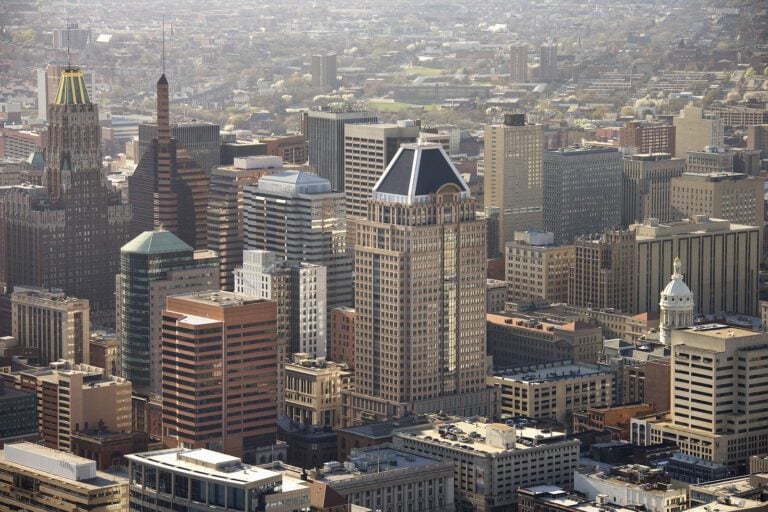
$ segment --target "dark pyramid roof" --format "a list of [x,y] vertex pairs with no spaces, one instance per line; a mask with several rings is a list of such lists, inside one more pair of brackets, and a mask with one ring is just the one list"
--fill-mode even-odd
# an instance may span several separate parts
[[83,72],[77,68],[66,68],[62,73],[57,95],[54,103],[58,105],[86,105],[91,103],[86,87]]
[[374,197],[385,199],[380,195],[385,194],[388,200],[400,195],[402,200],[411,204],[416,197],[434,195],[446,184],[456,185],[461,192],[469,193],[469,188],[439,144],[403,144],[373,189]]
[[167,79],[164,73],[163,73],[159,79],[157,83],[160,85],[167,85],[168,83]]

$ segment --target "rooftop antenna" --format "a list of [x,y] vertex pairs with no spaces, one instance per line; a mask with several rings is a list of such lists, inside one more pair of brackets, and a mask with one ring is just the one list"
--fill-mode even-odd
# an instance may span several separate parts
[[165,31],[164,18],[164,14],[162,17],[162,71],[164,75],[165,73]]
[[71,70],[71,58],[70,53],[71,37],[69,17],[67,17],[66,26],[67,51],[67,70]]

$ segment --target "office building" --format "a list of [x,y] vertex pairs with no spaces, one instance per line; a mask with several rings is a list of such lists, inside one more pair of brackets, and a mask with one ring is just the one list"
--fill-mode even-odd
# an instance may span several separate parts
[[120,375],[120,342],[115,332],[101,331],[94,331],[90,333],[89,348],[89,365],[104,369],[105,375]]
[[653,510],[659,512],[680,512],[687,509],[687,492],[685,488],[676,487],[671,485],[662,468],[651,468],[647,466],[635,465],[616,467],[606,470],[595,470],[591,468],[585,468],[574,473],[574,489],[591,500],[598,499],[598,496],[611,497],[613,503],[622,507],[639,506],[647,510]]
[[496,207],[500,208],[499,227],[499,240],[498,253],[504,253],[504,243],[512,240],[515,232],[543,228],[543,128],[539,125],[526,124],[525,114],[505,114],[503,124],[485,125],[484,166],[484,192],[483,199],[485,208]]
[[510,46],[510,83],[528,83],[528,70],[527,57],[528,49],[526,44],[515,44]]
[[493,279],[486,279],[486,311],[490,313],[495,312],[504,311],[508,293],[506,281]]
[[544,320],[522,314],[510,314],[506,315],[486,314],[488,355],[492,357],[494,368],[499,369],[559,362],[569,360],[579,363],[596,363],[603,347],[602,327],[579,320],[573,321]]
[[4,225],[0,236],[0,279],[9,290],[16,285],[30,285],[63,290],[67,295],[89,300],[91,322],[99,325],[112,326],[115,318],[114,276],[119,269],[119,248],[128,238],[128,230],[131,217],[131,206],[121,204],[120,193],[103,180],[99,139],[98,106],[92,103],[87,93],[83,73],[76,68],[68,68],[62,73],[59,91],[54,103],[48,106],[49,142],[46,152],[45,186],[23,185],[12,188],[5,196],[1,218]]
[[[171,125],[171,137],[175,142],[178,148],[183,148],[198,167],[204,171],[209,176],[213,168],[221,164],[221,141],[220,126],[214,123],[192,122],[185,121]],[[141,123],[138,127],[138,161],[152,146],[153,140],[158,138],[158,128],[156,123]]]
[[488,406],[488,393],[485,387],[485,229],[483,221],[476,219],[476,204],[467,186],[442,148],[433,144],[407,144],[402,146],[374,188],[366,220],[359,221],[355,251],[355,391],[350,397],[355,423],[399,418],[406,411],[420,412],[477,408],[475,415]]
[[768,124],[760,124],[756,125],[748,126],[747,131],[747,149],[752,150],[758,150],[762,151],[763,157],[768,156]]
[[549,82],[556,81],[558,77],[558,68],[557,61],[558,59],[557,44],[553,43],[554,44],[542,44],[539,49],[539,82]]
[[405,428],[394,434],[392,443],[395,448],[420,456],[453,461],[454,469],[455,500],[457,504],[457,510],[472,510],[480,512],[500,512],[514,509],[517,498],[515,492],[517,488],[543,484],[556,485],[572,489],[574,471],[578,465],[579,444],[578,440],[566,440],[564,433],[550,430],[542,430],[526,426],[489,423],[451,418],[445,421]]
[[290,135],[276,136],[261,138],[260,142],[266,144],[266,154],[270,156],[277,156],[281,158],[283,162],[291,164],[306,164],[308,160],[308,146],[307,141],[303,135],[298,134],[296,135]]
[[637,153],[623,158],[623,179],[621,203],[622,208],[621,225],[625,228],[634,223],[643,221],[648,218],[655,218],[665,221],[674,219],[670,201],[670,191],[672,178],[681,176],[685,169],[685,160],[673,158],[670,153],[663,153],[645,154]]
[[615,148],[597,148],[575,147],[544,152],[543,161],[544,217],[544,229],[554,233],[555,243],[559,245],[571,244],[579,236],[599,233],[620,227],[621,219],[622,173],[623,168],[621,154]]
[[519,416],[553,420],[561,424],[572,425],[573,413],[592,407],[611,406],[612,402],[614,377],[610,370],[594,365],[564,361],[553,363],[520,367],[508,370],[501,370],[488,377],[488,383],[501,388],[501,411],[514,417]]
[[5,380],[0,379],[0,416],[3,420],[0,424],[0,449],[4,444],[24,440],[36,441],[38,437],[37,399],[33,392],[18,390],[5,384]]
[[254,249],[270,251],[287,260],[305,262],[326,267],[327,277],[327,297],[328,319],[332,307],[352,305],[352,258],[347,254],[344,205],[344,193],[332,191],[328,180],[297,171],[284,171],[260,178],[258,185],[245,187],[244,238],[245,249]]
[[629,121],[619,130],[619,146],[631,154],[654,154],[658,153],[675,154],[675,142],[676,128],[671,125],[661,123],[637,121]]
[[[47,132],[43,131],[20,130],[4,128],[0,130],[0,158],[18,159],[22,161],[27,161],[30,155],[38,151],[42,151],[47,144]],[[18,183],[12,183],[13,186]]]
[[244,231],[243,227],[244,189],[246,185],[256,184],[261,176],[267,175],[283,167],[280,157],[254,156],[255,157],[235,158],[233,166],[222,166],[214,167],[211,173],[207,219],[207,249],[215,252],[219,257],[220,264],[218,288],[229,291],[234,290],[234,269],[242,263]]
[[52,29],[52,40],[54,49],[80,52],[84,51],[86,46],[93,43],[91,29],[79,28],[79,24],[74,22],[67,22],[67,27],[63,29]]
[[765,202],[764,195],[764,178],[750,176],[745,174],[714,172],[703,174],[696,174],[687,172],[671,180],[671,190],[670,201],[675,219],[691,218],[697,215],[704,215],[711,218],[725,219],[735,224],[743,224],[763,228]]
[[89,363],[89,340],[90,336],[89,307],[88,301],[72,297],[67,297],[62,291],[50,291],[39,288],[29,288],[16,286],[11,297],[12,321],[12,335],[17,339],[19,346],[36,350],[39,364],[46,365],[57,360],[64,359],[79,363]]
[[571,269],[568,290],[568,305],[598,309],[610,308],[633,314],[636,310],[635,291],[636,281],[633,272],[637,260],[634,233],[630,231],[609,231],[597,237],[585,237],[575,241],[575,262]]
[[387,166],[397,152],[402,143],[414,143],[419,135],[419,128],[411,121],[401,121],[396,124],[349,124],[344,126],[344,176],[347,225],[347,246],[353,246],[355,240],[354,221],[367,217],[367,203],[371,196],[372,190]]
[[352,375],[344,364],[338,364],[323,358],[313,358],[308,354],[294,353],[292,362],[285,364],[285,389],[284,414],[289,417],[292,421],[307,427],[318,425],[337,427],[341,426],[341,390],[349,387]]
[[121,377],[105,376],[101,368],[63,361],[51,363],[49,368],[41,368],[22,371],[14,375],[15,386],[20,389],[34,392],[37,398],[38,418],[41,441],[45,446],[62,451],[72,451],[71,438],[74,432],[101,425],[114,432],[131,432],[131,383]]
[[277,512],[293,512],[299,510],[309,510],[309,487],[307,483],[271,470],[245,464],[238,458],[207,449],[191,449],[180,448],[133,454],[127,456],[129,464],[130,509],[164,512],[201,509],[222,511],[255,512],[266,510]]
[[162,377],[162,312],[167,297],[176,294],[215,289],[218,284],[218,258],[208,251],[195,251],[170,231],[158,230],[144,232],[122,247],[120,273],[116,278],[117,298],[117,333],[121,343],[120,358],[120,374],[132,382],[136,392],[160,394]]
[[254,463],[274,451],[276,439],[277,401],[277,309],[276,302],[236,295],[230,292],[213,292],[168,296],[163,316],[162,358],[163,443],[170,447],[205,448],[220,450],[228,454],[242,457],[246,462]]
[[261,299],[273,300],[277,302],[278,327],[278,339],[286,341],[288,354],[299,353],[308,354],[313,358],[327,356],[327,272],[324,266],[303,262],[282,259],[274,252],[258,250],[246,250],[243,254],[244,266],[235,270],[235,293]]
[[633,417],[646,415],[654,412],[654,405],[637,402],[624,405],[603,406],[589,407],[580,412],[573,412],[573,423],[574,433],[589,432],[603,432],[607,430],[611,433],[611,441],[628,441],[630,437],[630,421]]
[[554,245],[554,234],[531,231],[514,233],[514,241],[508,242],[505,247],[505,279],[508,285],[508,300],[514,302],[528,301],[538,299],[545,299],[555,303],[568,302],[568,279],[570,267],[575,261],[575,249],[573,245],[560,246]]
[[94,512],[110,512],[118,510],[128,510],[128,487],[126,479],[96,470],[96,462],[85,458],[30,443],[25,442],[6,445],[0,455],[0,484],[3,488],[0,498],[0,508],[7,510],[45,510],[53,512],[70,512],[74,510],[88,510]]
[[[134,236],[146,231],[160,228],[170,231],[193,248],[204,249],[207,245],[207,207],[209,187],[209,177],[204,167],[207,163],[196,161],[194,152],[184,147],[175,137],[170,124],[169,84],[164,73],[157,82],[157,126],[139,125],[140,147],[139,160],[133,175],[128,178],[128,200],[135,212],[130,230]],[[195,150],[205,153],[205,134],[212,136],[215,131],[218,151],[218,127],[214,125],[204,125],[201,146]],[[219,162],[218,158],[211,157],[209,163],[216,166]],[[189,139],[196,140],[196,136],[190,135]]]
[[[320,469],[309,471],[309,479],[314,482],[323,483],[341,495],[345,503],[353,503],[369,510],[425,510],[437,512],[452,512],[456,510],[454,491],[455,486],[453,462],[446,460],[440,460],[396,449],[390,443],[379,446],[353,449],[348,460],[343,463],[336,461],[327,462]],[[294,475],[298,476],[299,468],[294,468]]]
[[680,115],[673,118],[673,124],[675,128],[675,150],[674,157],[679,158],[686,158],[689,151],[702,151],[706,146],[723,147],[724,135],[724,127],[722,119],[713,114],[706,114],[702,108],[687,106],[681,111]]
[[[44,68],[36,69],[37,87],[37,117],[43,121],[48,122],[48,106],[55,101],[59,88],[61,75],[69,66],[62,64],[49,64]],[[90,98],[95,98],[95,73],[91,70],[82,70],[87,93]]]
[[333,53],[311,55],[311,64],[312,86],[331,89],[336,88],[339,84],[337,76],[337,55]]
[[733,155],[733,172],[746,174],[752,176],[761,176],[761,160],[762,150],[752,150],[744,148],[729,148]]
[[686,283],[694,293],[696,313],[706,315],[724,312],[748,315],[758,315],[757,282],[761,249],[760,242],[761,228],[737,224],[721,219],[711,219],[704,216],[696,216],[692,219],[666,223],[660,223],[653,219],[630,227],[636,238],[636,266],[624,271],[634,276],[634,285],[630,288],[635,296],[631,301],[635,312],[659,312],[659,297],[673,272],[673,259],[679,257],[682,262],[682,272]]
[[318,176],[329,181],[331,185],[331,189],[336,192],[345,192],[345,173],[344,169],[345,159],[345,124],[370,124],[379,122],[376,115],[372,113],[364,111],[342,110],[338,111],[328,110],[312,110],[307,113],[305,118],[306,128],[304,133],[307,138],[309,146],[308,162],[311,167],[315,169]]
[[330,336],[328,347],[328,358],[338,363],[345,363],[350,369],[354,369],[355,355],[355,323],[356,313],[354,308],[344,307],[332,309],[331,316]]
[[732,173],[734,170],[734,153],[725,149],[712,146],[708,146],[702,149],[688,151],[686,163],[686,172],[691,173],[707,174],[714,173]]
[[749,456],[764,453],[768,443],[768,415],[760,403],[760,394],[768,381],[761,369],[768,356],[768,339],[765,333],[717,324],[706,324],[672,332],[672,381],[675,387],[670,391],[671,411],[666,419],[633,420],[633,440],[654,444],[665,442],[676,443],[682,453],[728,466],[730,475],[745,473]]

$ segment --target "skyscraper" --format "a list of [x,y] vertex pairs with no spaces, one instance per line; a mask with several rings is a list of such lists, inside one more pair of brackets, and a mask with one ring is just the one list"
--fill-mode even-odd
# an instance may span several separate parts
[[543,229],[543,158],[544,146],[543,129],[541,125],[526,124],[524,114],[505,114],[503,124],[485,125],[484,181],[484,208],[495,207],[500,208],[498,245],[498,252],[503,254],[505,242],[513,240],[515,232],[530,229]]
[[346,422],[357,423],[400,417],[406,411],[422,412],[441,410],[465,413],[487,407],[485,384],[485,224],[476,218],[476,205],[467,186],[441,147],[435,144],[404,144],[374,188],[366,220],[359,221],[355,251],[355,300],[357,313],[355,325],[355,389],[346,402],[352,406]]
[[366,124],[377,123],[377,115],[364,111],[343,110],[339,111],[325,110],[314,110],[308,112],[305,119],[306,125],[305,135],[308,139],[309,149],[309,165],[316,169],[317,175],[329,181],[333,191],[341,192],[345,191],[344,174],[345,146],[344,136],[346,124]]
[[233,166],[219,166],[213,169],[211,175],[207,219],[207,248],[216,252],[220,258],[219,289],[232,291],[234,284],[233,272],[238,265],[242,264],[243,248],[243,223],[244,189],[246,185],[257,183],[261,176],[270,174],[282,168],[282,160],[278,157],[261,156],[257,157],[235,158]]
[[335,53],[313,54],[311,60],[311,67],[312,83],[313,87],[334,88],[338,86],[337,71],[337,56]]
[[543,160],[544,204],[544,230],[554,233],[555,244],[562,245],[571,244],[577,236],[599,233],[619,227],[621,220],[622,162],[620,153],[614,148],[598,148],[572,147],[544,152]]
[[192,154],[173,139],[170,122],[169,84],[164,73],[157,82],[157,119],[156,136],[141,156],[134,174],[128,180],[128,197],[135,213],[131,228],[134,236],[158,227],[172,232],[192,247],[203,250],[207,245],[207,208],[209,180],[205,170],[193,159]]
[[723,121],[715,115],[705,113],[701,107],[686,106],[681,112],[679,116],[673,118],[673,124],[676,130],[675,139],[675,157],[685,159],[689,151],[702,151],[706,146],[723,147],[724,129]]
[[402,143],[414,143],[419,135],[419,127],[412,122],[403,121],[396,124],[351,124],[345,125],[344,181],[345,185],[347,226],[347,242],[349,246],[354,246],[354,220],[364,218],[367,213],[367,203],[373,188]]
[[764,178],[750,176],[737,173],[718,173],[698,174],[686,172],[671,180],[671,208],[676,219],[691,218],[696,215],[704,215],[711,218],[726,219],[735,224],[743,224],[753,226],[762,226],[764,215]]
[[252,297],[277,301],[278,317],[278,338],[285,338],[288,344],[287,353],[306,353],[312,358],[325,357],[327,353],[327,287],[326,268],[320,265],[282,259],[272,252],[257,250],[246,250],[243,255],[243,266],[235,270],[235,293]]
[[543,44],[540,46],[539,57],[540,66],[539,67],[539,80],[543,82],[548,82],[557,80],[557,44]]
[[162,316],[163,443],[171,447],[206,448],[219,450],[254,464],[265,451],[268,455],[276,442],[277,403],[276,302],[234,295],[232,292],[212,292],[170,296]]
[[525,83],[528,81],[527,70],[527,45],[523,44],[515,44],[510,46],[510,82],[515,83]]
[[656,153],[654,154],[634,154],[623,159],[622,211],[621,222],[624,228],[635,222],[641,222],[648,218],[656,218],[662,221],[673,220],[673,215],[670,200],[671,180],[682,174],[685,168],[685,160],[674,158],[668,153]]
[[112,325],[114,321],[114,277],[119,267],[119,248],[128,238],[128,230],[131,217],[131,207],[120,203],[120,194],[103,178],[99,140],[98,107],[89,99],[82,71],[68,67],[62,74],[58,93],[54,102],[48,106],[49,136],[43,186],[23,185],[13,188],[5,197],[2,207],[3,238],[0,242],[0,279],[9,289],[16,284],[22,284],[61,289],[69,295],[88,300],[91,308],[91,321],[99,325]]
[[245,186],[244,237],[245,248],[272,251],[284,259],[326,266],[328,293],[327,300],[329,319],[332,307],[352,305],[352,260],[346,250],[346,241],[344,203],[344,193],[331,191],[331,185],[327,180],[301,172],[291,171],[282,171],[260,178],[257,185]]
[[136,391],[143,394],[151,392],[159,394],[161,390],[161,313],[167,297],[174,294],[214,289],[218,287],[218,258],[208,251],[195,251],[171,232],[162,230],[145,232],[124,245],[120,251],[121,265],[117,281],[117,329],[121,345],[120,358],[121,374],[132,382]]

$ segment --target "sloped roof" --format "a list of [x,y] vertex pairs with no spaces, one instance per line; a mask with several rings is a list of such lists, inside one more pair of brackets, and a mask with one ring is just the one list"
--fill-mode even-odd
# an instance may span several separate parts
[[320,510],[324,510],[341,506],[347,503],[343,496],[337,491],[326,484],[318,482],[310,482],[310,505]]
[[192,252],[194,249],[184,242],[171,232],[164,230],[158,230],[154,231],[146,231],[127,243],[121,248],[121,252],[125,252],[147,254],[153,254],[188,251]]
[[448,184],[454,185],[463,193],[469,193],[469,188],[443,149],[440,144],[434,144],[416,143],[418,144],[403,144],[373,189],[373,198],[400,201],[408,203],[414,203],[416,198],[438,193],[442,187]]
[[86,105],[91,104],[86,87],[83,72],[77,68],[66,68],[62,73],[58,91],[54,103],[60,105]]

